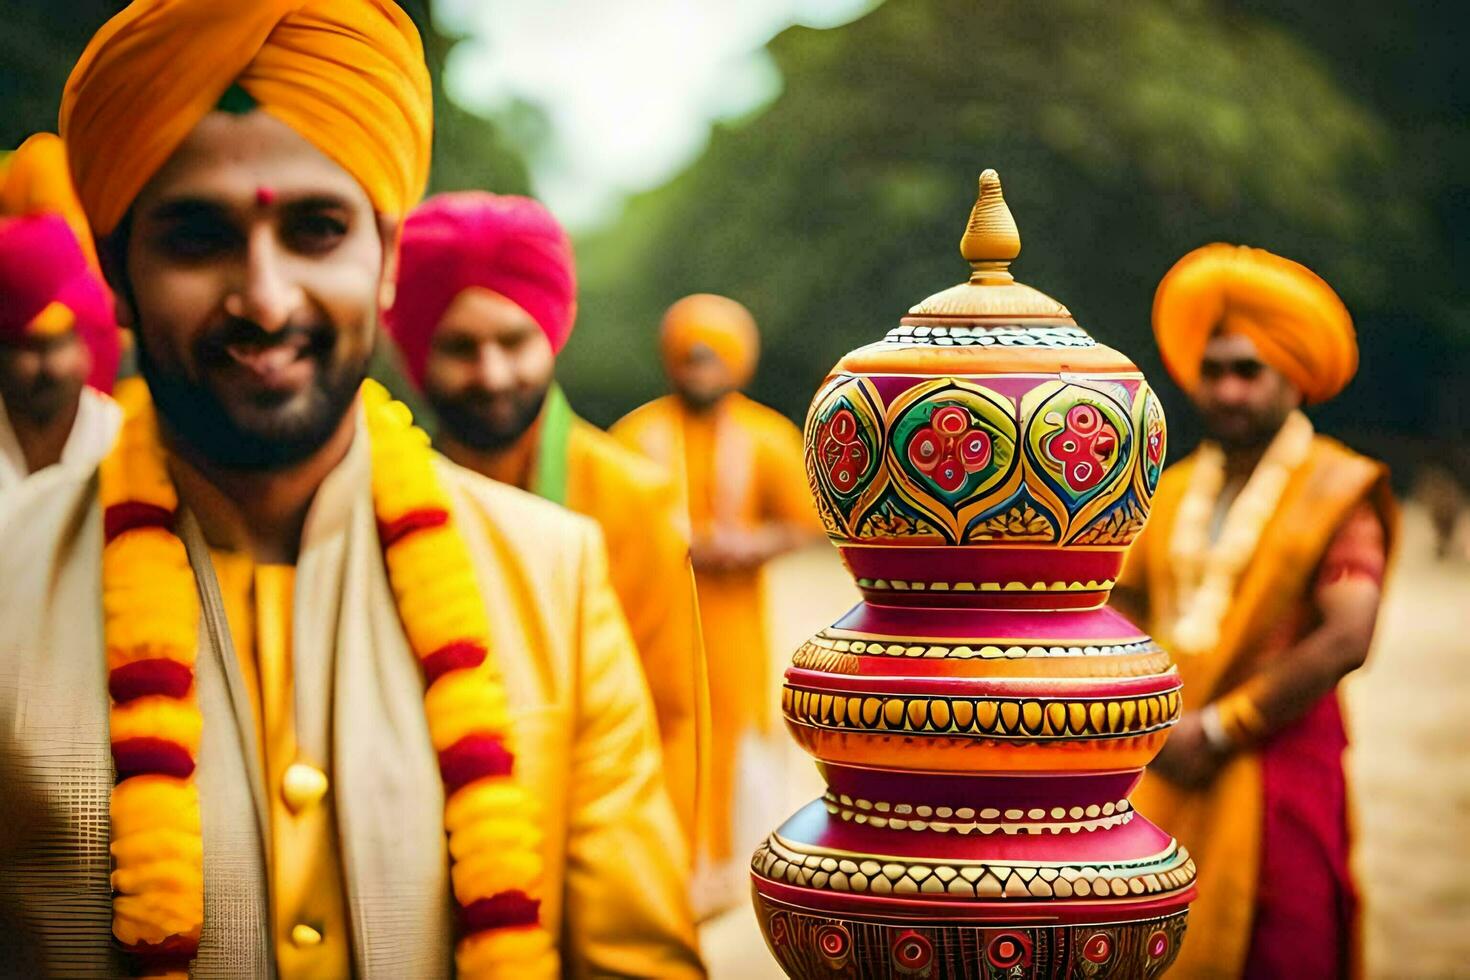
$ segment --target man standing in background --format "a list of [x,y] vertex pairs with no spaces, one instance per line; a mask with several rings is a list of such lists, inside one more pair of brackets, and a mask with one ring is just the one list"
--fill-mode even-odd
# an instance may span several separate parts
[[36,134],[0,162],[0,491],[59,462],[91,468],[109,448],[122,417],[109,397],[120,351],[111,298],[98,271],[89,231],[70,183],[63,145],[53,134]]
[[1299,406],[1333,398],[1357,371],[1357,347],[1349,314],[1333,290],[1307,268],[1263,250],[1216,243],[1188,254],[1165,277],[1157,290],[1152,321],[1164,364],[1198,409],[1210,435],[1198,450],[1163,474],[1145,532],[1134,544],[1115,596],[1175,656],[1187,710],[1133,798],[1138,809],[1171,830],[1199,861],[1198,895],[1175,972],[1184,977],[1324,978],[1348,976],[1355,951],[1356,902],[1349,864],[1349,824],[1342,754],[1347,742],[1338,697],[1339,682],[1364,662],[1373,634],[1395,516],[1384,467],[1317,433]]
[[556,359],[571,334],[577,313],[574,251],[564,230],[546,208],[530,198],[465,191],[431,198],[409,216],[404,227],[396,301],[386,320],[412,380],[420,387],[439,419],[438,445],[449,458],[469,469],[592,517],[602,528],[611,557],[610,574],[638,648],[658,716],[665,779],[689,841],[693,842],[700,751],[707,737],[707,690],[686,533],[672,483],[658,467],[576,415],[553,376]]
[[660,334],[664,365],[676,392],[638,408],[612,427],[612,434],[670,470],[687,508],[710,682],[712,730],[710,800],[701,837],[715,905],[733,901],[744,878],[748,855],[735,852],[734,819],[740,804],[737,782],[742,744],[749,736],[760,740],[771,733],[774,695],[771,685],[762,571],[767,562],[817,537],[819,529],[803,466],[801,433],[785,417],[739,393],[754,375],[760,345],[755,321],[744,306],[726,297],[699,293],[677,301],[665,314]]

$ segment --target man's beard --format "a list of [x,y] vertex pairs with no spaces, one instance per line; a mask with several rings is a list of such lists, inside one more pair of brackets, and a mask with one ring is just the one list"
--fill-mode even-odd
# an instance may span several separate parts
[[2,390],[0,396],[4,402],[5,410],[11,419],[33,428],[44,428],[57,420],[80,396],[83,383],[79,380],[42,376],[23,391]]
[[701,414],[711,410],[736,389],[732,387],[722,387],[715,389],[678,388],[677,394],[687,407],[697,414]]
[[[1289,412],[1250,413],[1213,412],[1205,415],[1206,425],[1213,439],[1226,450],[1242,452],[1263,449],[1273,440],[1288,416]],[[1243,418],[1246,424],[1234,426],[1220,424],[1222,418],[1237,418]]]
[[493,397],[479,388],[452,397],[426,390],[426,396],[435,412],[444,433],[469,449],[489,453],[504,451],[516,443],[539,417],[549,389],[544,388],[526,395],[512,397],[512,419],[502,422],[491,419],[488,409]]
[[[260,418],[248,421],[235,418],[206,379],[195,380],[162,367],[151,354],[140,330],[135,332],[138,368],[148,385],[154,403],[168,430],[209,462],[228,471],[274,471],[296,465],[318,452],[338,429],[368,373],[370,350],[358,359],[334,364],[331,357],[337,334],[330,327],[287,328],[306,333],[311,340],[306,356],[315,358],[317,366],[305,406],[272,418],[266,404]],[[202,336],[194,343],[194,363],[205,365],[242,333],[261,332],[257,326],[236,322]]]

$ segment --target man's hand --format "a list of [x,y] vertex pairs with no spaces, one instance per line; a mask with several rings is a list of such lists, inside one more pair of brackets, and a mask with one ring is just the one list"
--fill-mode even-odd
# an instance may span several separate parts
[[1213,781],[1226,757],[1211,745],[1205,734],[1198,711],[1185,713],[1172,731],[1159,755],[1150,765],[1149,769],[1183,789],[1202,790]]
[[742,532],[731,528],[715,527],[706,533],[695,537],[691,543],[690,552],[692,564],[697,572],[728,572],[748,567],[750,550],[744,539],[746,535]]
[[784,525],[769,524],[756,528],[715,527],[705,534],[697,536],[691,543],[690,554],[695,570],[703,572],[736,572],[754,569],[793,548],[791,532]]

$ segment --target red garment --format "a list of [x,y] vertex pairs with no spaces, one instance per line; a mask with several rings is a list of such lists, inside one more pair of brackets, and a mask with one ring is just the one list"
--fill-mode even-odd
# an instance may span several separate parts
[[0,341],[16,341],[37,330],[36,318],[54,304],[59,304],[71,313],[73,327],[92,353],[92,368],[88,383],[102,391],[110,391],[116,373],[120,352],[111,295],[89,265],[82,249],[65,218],[54,214],[0,219]]
[[[1244,976],[1250,980],[1329,980],[1350,975],[1350,951],[1357,918],[1357,899],[1349,866],[1348,797],[1342,759],[1347,740],[1336,689],[1321,698],[1299,720],[1275,733],[1261,748],[1264,807],[1256,911]],[[1317,572],[1316,589],[1355,574],[1382,583],[1386,559],[1385,538],[1381,523],[1371,506],[1360,505],[1336,533]]]
[[571,240],[546,207],[529,198],[480,192],[464,192],[434,196],[415,210],[405,222],[400,250],[400,264],[396,300],[385,321],[403,353],[408,372],[416,383],[421,383],[435,329],[453,300],[465,289],[478,286],[507,297],[527,312],[545,333],[554,351],[560,352],[571,332],[576,312],[576,276]]

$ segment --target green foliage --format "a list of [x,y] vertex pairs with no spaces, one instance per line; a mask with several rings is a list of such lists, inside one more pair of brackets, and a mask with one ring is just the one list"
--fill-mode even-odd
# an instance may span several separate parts
[[68,0],[63,9],[55,3],[41,0],[6,0],[0,37],[0,149],[12,149],[35,131],[56,131],[62,89],[71,68],[95,30],[125,4],[116,0]]
[[449,99],[441,83],[444,63],[449,51],[459,39],[442,33],[433,24],[428,0],[399,0],[414,20],[424,41],[426,58],[434,81],[434,103],[435,125],[430,191],[434,193],[485,188],[500,193],[529,193],[529,175],[524,161],[503,139],[498,128],[486,120],[464,109]]
[[1309,264],[1336,285],[1370,335],[1380,312],[1412,316],[1422,332],[1437,314],[1411,284],[1426,282],[1433,245],[1421,188],[1403,180],[1395,130],[1373,109],[1347,94],[1323,57],[1274,22],[1207,2],[1055,0],[1049,3],[893,0],[854,24],[830,31],[790,29],[771,45],[785,78],[785,93],[769,111],[743,127],[719,130],[703,159],[667,186],[632,201],[618,225],[582,243],[582,318],[563,371],[579,408],[604,421],[662,389],[655,352],[656,324],[668,302],[693,290],[726,293],[748,304],[762,325],[766,349],[755,395],[796,416],[838,355],[879,336],[912,304],[968,272],[955,249],[983,167],[997,167],[1023,236],[1018,278],[1062,300],[1096,337],[1127,352],[1162,383],[1149,326],[1153,289],[1174,260],[1205,241],[1226,240],[1265,246]]
[[[619,223],[579,243],[582,284],[581,322],[561,370],[580,410],[605,422],[664,389],[654,344],[658,318],[672,299],[697,290],[724,292],[747,302],[763,325],[766,352],[755,394],[796,416],[836,356],[879,335],[913,303],[965,274],[955,248],[981,168],[998,167],[1023,235],[1020,278],[1060,299],[1101,339],[1130,353],[1166,389],[1147,324],[1153,288],[1173,260],[1206,240],[1242,241],[1274,249],[1318,269],[1344,295],[1358,324],[1365,368],[1346,396],[1319,414],[1329,423],[1358,432],[1460,432],[1470,421],[1458,392],[1470,338],[1470,302],[1456,269],[1464,268],[1470,152],[1459,44],[1437,0],[1402,0],[1388,17],[1376,0],[1171,0],[1022,2],[1018,0],[890,0],[872,14],[830,32],[793,28],[772,43],[785,91],[769,111],[718,130],[705,156],[672,183],[632,201]],[[46,0],[8,0],[0,47],[0,148],[55,125],[62,84],[89,36],[123,0],[72,0],[63,12]],[[527,169],[494,125],[450,103],[437,82],[452,39],[433,30],[427,0],[400,0],[420,27],[436,84],[433,189],[528,190]],[[1177,434],[1187,416],[1165,390]],[[396,373],[387,358],[377,368],[390,382]]]

